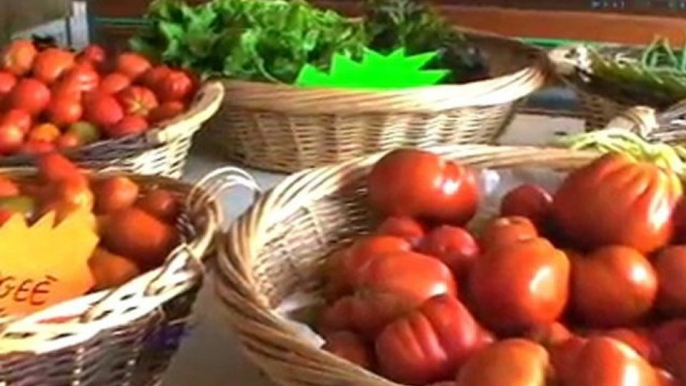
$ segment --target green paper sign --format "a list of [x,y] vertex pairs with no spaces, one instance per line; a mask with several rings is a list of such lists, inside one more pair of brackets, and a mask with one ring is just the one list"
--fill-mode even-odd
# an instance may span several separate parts
[[358,62],[345,55],[337,54],[333,56],[329,72],[324,72],[309,64],[304,66],[296,79],[295,84],[300,86],[359,89],[398,89],[431,86],[440,83],[450,72],[449,70],[437,69],[427,70],[423,68],[437,56],[438,52],[431,52],[408,56],[402,48],[386,55],[365,48],[363,58]]

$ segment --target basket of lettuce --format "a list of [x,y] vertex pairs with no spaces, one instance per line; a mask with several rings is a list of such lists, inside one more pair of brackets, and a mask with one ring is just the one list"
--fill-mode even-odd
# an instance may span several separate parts
[[548,58],[539,51],[514,40],[455,29],[433,11],[428,5],[416,0],[370,0],[364,3],[361,18],[349,18],[332,11],[319,9],[304,1],[217,0],[194,6],[173,0],[158,0],[152,4],[147,15],[148,26],[132,42],[134,48],[167,63],[191,69],[205,77],[223,80],[226,92],[223,106],[214,121],[215,131],[231,158],[249,166],[278,171],[292,171],[336,162],[395,147],[469,143],[488,143],[495,140],[512,117],[516,102],[543,85],[548,75]]

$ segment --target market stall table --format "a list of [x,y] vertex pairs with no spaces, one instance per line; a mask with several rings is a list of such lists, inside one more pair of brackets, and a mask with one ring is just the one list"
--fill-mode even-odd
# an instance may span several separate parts
[[[189,333],[161,386],[227,386],[231,385],[244,386],[269,386],[274,385],[265,377],[243,356],[240,346],[228,326],[217,311],[221,308],[215,305],[217,301],[212,291],[212,279],[211,274],[201,292],[196,308],[195,326]],[[516,117],[501,139],[502,144],[532,145],[549,142],[556,133],[575,133],[582,130],[583,122],[572,118],[555,118],[533,115],[521,115]],[[214,149],[211,137],[201,133],[195,144],[183,179],[195,181],[209,171],[226,165],[220,149]],[[226,194],[222,199],[226,212],[227,219],[234,219],[250,205],[251,192],[236,189]],[[245,169],[254,176],[263,189],[268,189],[283,179],[285,175]],[[197,150],[202,147],[202,152]]]

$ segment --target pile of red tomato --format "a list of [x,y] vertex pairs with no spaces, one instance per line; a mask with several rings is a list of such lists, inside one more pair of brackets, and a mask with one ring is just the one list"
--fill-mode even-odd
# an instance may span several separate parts
[[105,138],[116,138],[143,133],[153,125],[180,115],[187,110],[188,105],[196,91],[197,83],[193,76],[184,71],[163,66],[155,66],[147,59],[139,54],[127,52],[109,58],[101,47],[92,45],[78,53],[52,46],[40,47],[29,40],[16,40],[7,45],[0,54],[0,155],[45,153],[56,149],[73,149]]
[[325,349],[396,382],[410,385],[513,386],[554,384],[564,386],[686,386],[686,243],[686,213],[681,182],[673,172],[620,154],[607,154],[568,175],[554,194],[534,184],[519,185],[502,198],[499,216],[490,220],[478,234],[464,228],[475,215],[482,195],[474,170],[426,151],[403,149],[386,154],[371,170],[367,183],[370,206],[386,218],[375,231],[329,256],[324,267],[326,303],[314,327],[326,340]]

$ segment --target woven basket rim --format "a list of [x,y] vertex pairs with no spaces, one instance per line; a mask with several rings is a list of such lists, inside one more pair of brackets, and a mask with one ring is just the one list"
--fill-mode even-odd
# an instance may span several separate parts
[[[193,135],[208,120],[217,112],[224,98],[224,88],[221,82],[211,81],[202,84],[188,110],[173,119],[163,122],[141,134],[130,135],[121,138],[101,140],[73,150],[62,152],[68,157],[81,160],[88,160],[92,154],[106,149],[119,148],[126,149],[127,154],[133,150],[144,151],[173,141],[181,137]],[[0,167],[12,167],[30,164],[33,158],[25,155],[14,155],[0,158]]]
[[[300,379],[310,379],[311,385],[353,384],[371,386],[391,386],[395,384],[316,347],[297,334],[292,325],[277,316],[273,311],[273,306],[257,285],[256,275],[264,276],[269,273],[256,267],[260,250],[269,241],[264,237],[270,228],[278,226],[297,211],[303,209],[311,211],[313,202],[345,188],[347,184],[367,175],[372,165],[387,152],[383,152],[336,165],[306,170],[288,177],[257,200],[230,228],[218,245],[217,278],[214,282],[214,290],[221,302],[222,313],[238,334],[248,357],[279,384],[293,384],[293,374],[299,374]],[[456,145],[428,149],[436,153],[475,167],[500,167],[534,165],[548,168],[574,166],[586,163],[598,156],[596,152],[580,151],[558,148],[476,145]],[[313,376],[325,379],[320,384]]]
[[527,58],[526,63],[519,70],[487,79],[460,84],[452,84],[397,90],[359,90],[312,87],[305,88],[284,84],[223,79],[227,95],[232,95],[225,102],[228,106],[289,113],[293,114],[342,113],[353,111],[357,113],[374,112],[436,112],[463,107],[488,106],[511,102],[527,95],[541,87],[547,82],[552,66],[546,53],[542,50],[519,41],[497,35],[470,31],[465,33],[475,40],[486,41]]
[[[58,350],[85,342],[102,331],[128,324],[158,308],[161,304],[190,289],[201,280],[202,271],[194,261],[205,257],[221,217],[221,209],[216,199],[207,192],[204,187],[171,178],[118,171],[86,171],[97,179],[113,175],[126,176],[144,185],[159,185],[183,195],[190,208],[187,213],[197,234],[171,252],[163,266],[147,272],[118,287],[100,291],[64,301],[39,311],[17,318],[0,319],[0,355],[23,353],[41,354]],[[0,168],[2,175],[19,178],[34,178],[37,169],[31,167]],[[66,319],[56,323],[45,322],[54,319]],[[115,313],[111,310],[113,306],[118,308]]]

